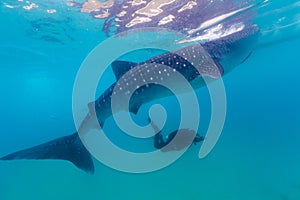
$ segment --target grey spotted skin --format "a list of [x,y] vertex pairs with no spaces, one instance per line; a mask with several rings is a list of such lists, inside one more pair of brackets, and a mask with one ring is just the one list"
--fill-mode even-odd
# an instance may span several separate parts
[[[129,106],[129,111],[136,114],[141,105],[157,99],[172,95],[171,92],[158,84],[159,82],[168,81],[172,81],[175,85],[177,80],[172,80],[173,73],[179,72],[188,82],[192,83],[195,90],[203,85],[203,81],[200,77],[206,76],[215,79],[223,75],[224,71],[222,67],[213,60],[210,57],[200,45],[194,45],[173,52],[169,52],[152,58],[142,63],[135,63],[123,61],[116,61],[112,63],[112,67],[117,80],[117,81],[108,88],[96,101],[89,104],[90,109],[92,113],[93,107],[94,105],[96,111],[98,120],[101,126],[103,126],[107,118],[111,115],[111,101],[112,95],[120,96],[125,95],[130,95],[133,91],[132,100]],[[180,84],[175,86],[180,88]],[[125,78],[119,79],[124,75]],[[202,84],[196,84],[200,81]],[[162,66],[168,66],[166,68]],[[150,82],[152,84],[146,84]]]

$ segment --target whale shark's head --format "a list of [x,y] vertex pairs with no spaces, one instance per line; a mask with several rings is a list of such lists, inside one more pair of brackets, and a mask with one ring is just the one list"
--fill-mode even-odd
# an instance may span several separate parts
[[232,70],[233,68],[242,63],[250,56],[258,40],[259,30],[256,26],[252,26],[242,32],[237,32],[228,36],[224,38],[219,38],[215,40],[209,41],[202,44],[203,47],[212,58],[217,64],[221,65],[224,71],[224,74],[226,74]]

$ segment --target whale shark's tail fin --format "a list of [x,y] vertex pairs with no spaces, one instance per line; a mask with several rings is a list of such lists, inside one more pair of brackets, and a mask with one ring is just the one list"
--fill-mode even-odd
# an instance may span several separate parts
[[0,158],[0,160],[6,160],[29,159],[55,159],[66,160],[72,162],[76,166],[85,172],[93,174],[94,172],[94,166],[93,161],[90,154],[84,146],[81,141],[77,133],[56,139],[37,146],[16,152]]

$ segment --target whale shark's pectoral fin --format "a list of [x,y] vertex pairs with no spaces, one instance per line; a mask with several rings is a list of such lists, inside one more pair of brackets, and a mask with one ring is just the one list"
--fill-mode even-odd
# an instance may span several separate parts
[[16,152],[0,158],[0,160],[7,160],[30,159],[55,159],[66,160],[72,162],[76,166],[85,172],[93,174],[94,172],[94,166],[93,161],[90,154],[84,146],[81,141],[77,133],[53,140],[49,142],[30,148]]
[[110,65],[112,65],[112,69],[114,74],[116,78],[116,80],[118,80],[127,72],[138,65],[137,63],[125,61],[115,61]]

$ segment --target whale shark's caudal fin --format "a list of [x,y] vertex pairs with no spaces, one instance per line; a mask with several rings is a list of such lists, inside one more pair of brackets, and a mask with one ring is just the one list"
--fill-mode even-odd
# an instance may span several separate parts
[[76,166],[85,172],[93,174],[94,172],[94,166],[93,161],[90,154],[84,146],[81,141],[77,133],[56,139],[40,145],[30,148],[16,152],[0,158],[0,160],[6,160],[29,159],[55,159],[66,160],[72,162]]

